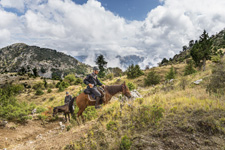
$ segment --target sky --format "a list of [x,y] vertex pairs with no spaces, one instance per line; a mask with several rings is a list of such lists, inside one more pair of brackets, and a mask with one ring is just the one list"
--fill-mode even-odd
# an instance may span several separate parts
[[104,54],[108,63],[108,67],[120,67],[121,64],[116,56],[136,55],[146,58],[140,65],[143,69],[147,64],[155,65],[164,58],[169,58],[182,51],[182,46],[187,45],[189,41],[198,39],[204,29],[211,35],[217,33],[225,28],[225,1],[223,0],[146,0],[53,0],[0,0],[0,48],[15,43],[25,43],[29,45],[35,45],[57,50],[73,56],[89,55],[85,62],[93,66],[96,54]]

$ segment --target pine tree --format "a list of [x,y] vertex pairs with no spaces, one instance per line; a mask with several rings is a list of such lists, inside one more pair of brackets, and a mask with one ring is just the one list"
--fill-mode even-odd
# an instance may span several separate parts
[[107,69],[105,69],[107,65],[107,61],[106,63],[105,59],[103,55],[99,55],[96,60],[96,64],[97,64],[100,70],[99,74],[97,75],[101,78],[105,77],[105,70]]
[[190,53],[197,66],[201,67],[200,62],[203,61],[202,63],[203,67],[203,71],[205,70],[206,62],[206,60],[210,59],[211,51],[212,42],[209,37],[209,36],[205,29],[203,33],[200,37],[199,41],[196,41]]

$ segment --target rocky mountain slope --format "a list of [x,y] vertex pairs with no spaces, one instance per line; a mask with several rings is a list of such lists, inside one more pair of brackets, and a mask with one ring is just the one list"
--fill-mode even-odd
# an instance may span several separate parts
[[34,69],[36,68],[38,75],[48,78],[52,78],[52,76],[58,76],[60,77],[67,73],[71,72],[79,74],[84,74],[88,72],[91,68],[90,66],[84,64],[79,62],[79,61],[72,57],[63,53],[53,50],[45,48],[41,48],[36,46],[31,46],[21,43],[17,43],[0,49],[0,72],[21,72],[19,71],[25,72],[34,73]]

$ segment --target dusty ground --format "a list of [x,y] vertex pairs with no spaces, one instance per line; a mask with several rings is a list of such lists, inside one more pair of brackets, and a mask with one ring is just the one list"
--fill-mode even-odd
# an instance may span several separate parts
[[[63,149],[63,147],[72,141],[72,140],[80,138],[85,132],[85,131],[89,129],[94,122],[95,121],[88,122],[84,125],[76,126],[78,127],[73,127],[71,130],[67,131],[66,128],[63,130],[61,129],[59,123],[60,121],[51,122],[47,124],[44,126],[41,121],[30,121],[25,125],[20,125],[16,127],[15,124],[9,123],[6,128],[1,128],[0,131],[0,148],[7,148],[7,150],[44,150],[53,149],[51,150]],[[67,124],[63,124],[66,126],[70,125],[70,123],[65,123]]]

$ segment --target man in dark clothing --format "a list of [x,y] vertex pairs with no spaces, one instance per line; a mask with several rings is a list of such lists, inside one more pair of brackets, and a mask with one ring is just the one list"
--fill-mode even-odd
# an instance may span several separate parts
[[89,74],[84,80],[84,83],[89,86],[86,87],[92,92],[90,93],[93,93],[96,97],[96,101],[95,108],[97,109],[101,107],[99,106],[98,105],[101,97],[101,93],[98,91],[97,86],[97,85],[105,87],[104,86],[98,79],[97,76],[98,72],[99,74],[99,69],[98,67],[94,67],[93,69],[93,73]]
[[66,96],[64,102],[65,104],[70,102],[72,100],[72,96],[68,94],[70,93],[68,92],[66,92]]

